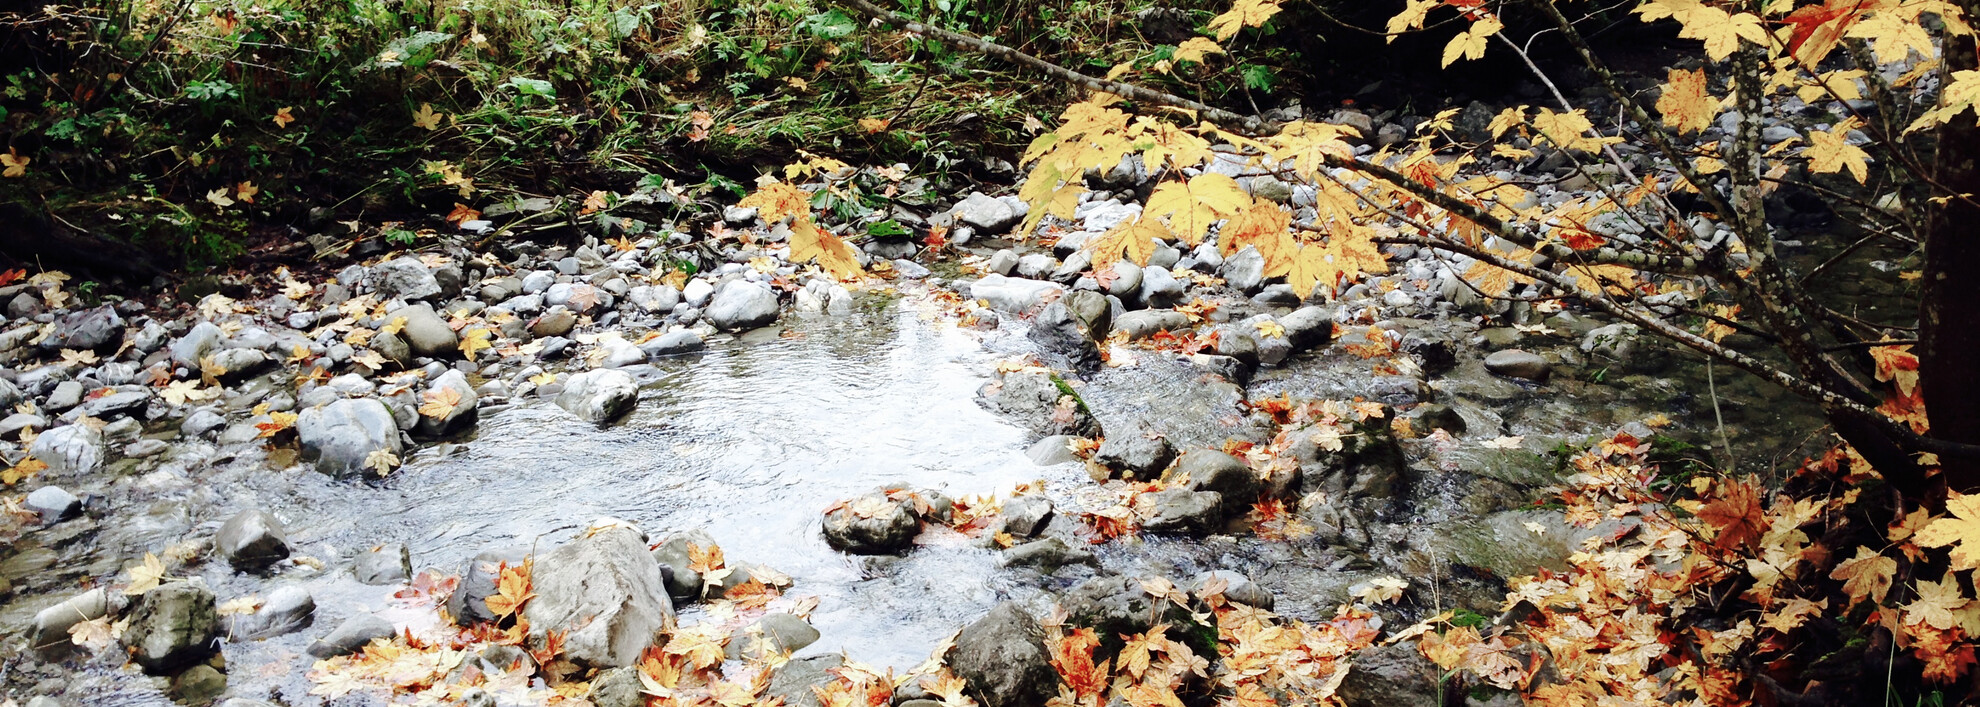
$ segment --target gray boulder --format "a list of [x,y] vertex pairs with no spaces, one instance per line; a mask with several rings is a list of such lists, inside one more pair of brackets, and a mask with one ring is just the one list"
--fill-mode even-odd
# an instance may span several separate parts
[[1144,306],[1154,308],[1166,308],[1173,307],[1181,302],[1186,290],[1185,285],[1172,274],[1168,269],[1159,267],[1150,267],[1143,270],[1143,279],[1139,297]]
[[26,508],[37,513],[43,522],[53,522],[69,518],[81,510],[81,500],[72,493],[58,486],[43,486],[28,494],[23,502]]
[[1016,497],[1004,502],[1002,512],[1003,520],[1002,531],[1018,539],[1027,539],[1035,537],[1044,530],[1054,515],[1054,506],[1050,499],[1044,496],[1035,494]]
[[104,589],[96,588],[72,597],[64,601],[40,610],[35,616],[29,644],[34,649],[43,650],[72,645],[70,630],[77,623],[96,619],[109,614],[120,607]]
[[968,295],[973,299],[984,300],[990,308],[1001,312],[1024,313],[1039,307],[1050,293],[1064,293],[1064,288],[1060,285],[1049,281],[1008,277],[993,274],[984,277],[971,284]]
[[1221,593],[1226,599],[1269,611],[1275,607],[1275,597],[1267,590],[1239,572],[1228,570],[1214,570],[1198,574],[1193,580],[1189,590],[1192,595],[1200,599],[1204,597],[1213,584],[1222,583]]
[[1003,201],[978,192],[974,192],[951,208],[957,220],[988,236],[1003,233],[1018,223],[1024,214]]
[[1084,404],[1068,387],[1064,387],[1050,374],[1042,372],[1014,372],[1005,375],[995,389],[995,394],[985,399],[985,404],[997,411],[1013,417],[1022,425],[1041,435],[1063,435],[1090,437],[1100,435],[1101,427]]
[[369,585],[392,585],[407,581],[411,576],[410,553],[403,543],[388,543],[383,545],[360,552],[354,560],[352,574],[359,582]]
[[554,400],[557,405],[587,422],[603,424],[627,414],[637,403],[639,392],[635,379],[628,373],[615,369],[600,369],[575,374],[564,381],[564,388]]
[[920,529],[920,522],[907,502],[889,499],[884,493],[875,492],[851,501],[827,514],[823,522],[823,531],[828,544],[838,550],[854,554],[873,555],[897,553],[909,547]]
[[250,509],[238,513],[223,524],[215,538],[215,551],[227,560],[237,571],[261,571],[289,556],[290,552],[282,523],[272,515],[259,509]]
[[699,352],[705,349],[705,343],[699,334],[691,329],[681,329],[668,333],[638,346],[649,358],[659,358]]
[[143,595],[132,614],[122,640],[130,650],[132,659],[151,675],[170,674],[188,666],[204,661],[219,651],[220,628],[215,597],[206,588],[186,582],[174,582],[150,590]]
[[778,296],[770,289],[760,284],[743,280],[734,280],[724,285],[713,294],[704,315],[710,324],[723,331],[736,331],[762,327],[775,322],[779,312]]
[[1040,707],[1057,693],[1059,679],[1044,643],[1044,631],[1037,621],[1014,602],[1005,601],[992,608],[988,615],[964,628],[949,655],[949,665],[956,675],[965,680],[972,695],[985,707]]
[[220,346],[226,335],[218,326],[206,321],[202,321],[195,325],[183,336],[171,344],[170,349],[172,361],[177,366],[197,371],[203,358]]
[[569,309],[562,305],[552,307],[529,324],[529,331],[532,336],[538,338],[567,335],[574,329],[578,321],[577,315]]
[[793,659],[776,669],[764,696],[768,698],[780,698],[791,707],[820,707],[820,701],[813,688],[820,687],[835,680],[837,676],[831,671],[844,665],[844,658],[837,654],[826,654]]
[[671,596],[677,600],[688,601],[700,598],[703,586],[701,575],[691,567],[693,548],[705,549],[717,546],[716,542],[702,530],[692,530],[672,535],[653,550],[653,559],[661,568]]
[[1214,532],[1220,527],[1223,516],[1222,497],[1217,493],[1205,491],[1191,491],[1184,489],[1171,489],[1143,495],[1146,503],[1153,509],[1152,516],[1142,523],[1142,529],[1152,532],[1170,532],[1202,536]]
[[459,625],[466,626],[481,622],[495,621],[497,617],[487,608],[486,599],[498,593],[499,572],[504,565],[511,567],[519,566],[528,556],[526,548],[495,548],[482,551],[468,561],[460,574],[460,580],[447,600],[447,611]]
[[91,474],[100,469],[104,461],[105,442],[100,432],[92,425],[79,423],[66,425],[45,431],[36,437],[29,450],[31,456],[48,465],[47,473],[52,477],[79,476]]
[[316,604],[308,590],[299,585],[289,584],[280,587],[269,593],[260,607],[253,614],[234,616],[228,632],[230,641],[262,640],[299,631],[313,624]]
[[1026,455],[1035,465],[1048,466],[1079,461],[1069,447],[1072,438],[1065,435],[1053,435],[1039,439],[1027,448]]
[[371,269],[371,281],[376,292],[384,299],[400,298],[409,301],[429,299],[441,295],[442,289],[437,279],[419,259],[407,256],[375,265]]
[[1175,459],[1174,449],[1166,438],[1154,433],[1144,422],[1137,421],[1125,429],[1117,430],[1105,438],[1093,458],[1095,462],[1117,471],[1131,472],[1139,479],[1151,479],[1168,467],[1169,463]]
[[820,633],[802,618],[792,614],[779,612],[768,614],[749,626],[739,629],[733,633],[726,649],[729,660],[752,659],[775,653],[789,654],[812,644],[820,638]]
[[370,613],[361,613],[347,619],[328,634],[310,644],[306,649],[309,655],[322,659],[355,653],[374,640],[392,637],[397,632],[392,623]]
[[1148,309],[1127,312],[1113,322],[1113,329],[1125,332],[1129,340],[1139,340],[1149,338],[1160,332],[1189,329],[1190,323],[1188,317],[1182,313],[1165,309]]
[[61,349],[86,350],[102,350],[121,342],[126,324],[112,305],[104,305],[91,309],[73,311],[57,319],[55,333],[41,343],[42,348],[51,351]]
[[408,344],[415,355],[436,358],[460,358],[458,334],[434,310],[430,304],[420,303],[400,308],[387,314],[386,319],[388,323],[403,317],[407,320],[399,334]]
[[1065,301],[1049,304],[1035,318],[1027,336],[1052,358],[1056,359],[1055,364],[1074,371],[1089,372],[1098,370],[1101,364],[1101,354],[1097,344],[1084,330],[1068,308]]
[[1315,306],[1300,308],[1277,319],[1279,325],[1284,328],[1287,338],[1295,352],[1308,350],[1323,346],[1331,342],[1333,336],[1334,312],[1327,308]]
[[1392,705],[1436,704],[1439,698],[1442,673],[1438,666],[1424,657],[1413,641],[1407,641],[1391,645],[1377,645],[1363,650],[1352,657],[1353,666],[1337,689],[1336,695],[1347,707],[1374,707]]
[[1208,491],[1217,493],[1228,502],[1229,510],[1235,511],[1247,507],[1260,496],[1262,489],[1261,479],[1245,462],[1220,450],[1208,449],[1195,449],[1184,454],[1177,463],[1177,473],[1188,475],[1190,481],[1187,489],[1194,491]]
[[337,400],[321,407],[306,409],[299,414],[296,427],[304,459],[313,461],[320,472],[336,476],[346,476],[366,473],[370,468],[365,465],[373,453],[382,450],[397,456],[402,450],[398,424],[390,410],[375,398]]
[[646,695],[642,693],[644,687],[636,668],[626,667],[602,671],[590,683],[588,698],[593,707],[647,707]]
[[427,393],[437,395],[439,391],[449,391],[459,399],[451,409],[438,417],[421,413],[415,426],[415,433],[428,437],[435,437],[451,433],[473,423],[478,417],[478,395],[460,370],[451,369],[432,380]]
[[1484,364],[1488,371],[1501,376],[1544,382],[1550,376],[1551,368],[1544,357],[1521,349],[1507,349],[1491,353],[1485,357]]
[[673,624],[673,608],[658,565],[652,561],[642,532],[622,524],[596,525],[544,556],[534,566],[531,585],[537,596],[524,607],[533,632],[563,632],[566,657],[592,667],[621,667],[633,665],[661,628]]
[[1222,273],[1229,286],[1248,295],[1258,292],[1263,287],[1265,264],[1265,258],[1253,246],[1247,246],[1224,261]]
[[1097,559],[1090,551],[1074,547],[1057,537],[1048,537],[1017,544],[1003,551],[998,559],[1001,567],[1031,567],[1048,574],[1055,572],[1062,567],[1074,564],[1097,565]]

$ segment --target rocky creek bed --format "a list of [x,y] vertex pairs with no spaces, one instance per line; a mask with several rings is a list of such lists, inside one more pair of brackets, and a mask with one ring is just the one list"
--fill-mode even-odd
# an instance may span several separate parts
[[[980,647],[1068,605],[1093,626],[1149,600],[1140,582],[1158,578],[1303,620],[1325,620],[1377,580],[1399,578],[1412,589],[1366,608],[1398,626],[1444,608],[1496,612],[1507,578],[1561,562],[1578,535],[1533,504],[1555,478],[1555,449],[1617,432],[1714,442],[1720,417],[1744,462],[1794,449],[1808,413],[1748,379],[1718,374],[1716,408],[1689,359],[1621,324],[1465,297],[1446,265],[1406,247],[1390,250],[1395,274],[1350,287],[1336,302],[1305,302],[1263,277],[1255,250],[1223,260],[1213,248],[1159,250],[1149,266],[1094,267],[1076,247],[1138,209],[1099,191],[1056,231],[1056,247],[998,240],[1025,212],[1015,199],[973,195],[926,219],[952,231],[949,252],[879,241],[862,254],[873,277],[851,287],[789,263],[773,227],[731,208],[731,227],[768,233],[756,244],[712,243],[728,262],[690,278],[663,269],[686,234],[566,247],[516,243],[498,253],[469,251],[462,242],[350,264],[322,283],[260,272],[216,294],[83,306],[51,275],[0,288],[8,316],[0,331],[0,456],[23,477],[9,486],[7,546],[0,553],[5,694],[30,707],[94,704],[368,704],[409,697],[356,688],[326,698],[311,665],[385,637],[432,630],[440,606],[462,619],[484,618],[506,563],[532,562],[531,624],[566,627],[564,653],[586,671],[624,668],[662,626],[733,623],[736,585],[775,590],[728,647],[745,651],[767,632],[795,654],[766,689],[802,704],[833,654],[907,671],[940,647],[977,700],[992,707],[1043,702],[1033,662],[986,659]],[[1341,693],[1356,705],[1429,690],[1409,655],[1369,655]],[[469,704],[552,701],[631,704],[621,683],[599,671],[582,693],[481,691]],[[1308,428],[1298,405],[1322,402],[1361,412]],[[1299,194],[1248,176],[1245,186],[1298,207]],[[727,558],[722,578],[701,582],[712,546]],[[1189,473],[1170,487],[1136,490],[1172,467]],[[1299,444],[1288,432],[1347,437]],[[971,507],[979,523],[948,526]],[[1109,517],[1132,532],[1100,532]]]

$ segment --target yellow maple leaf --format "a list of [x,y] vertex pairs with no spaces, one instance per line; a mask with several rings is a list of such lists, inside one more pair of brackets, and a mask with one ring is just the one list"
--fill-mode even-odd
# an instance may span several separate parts
[[886,119],[866,118],[862,118],[857,121],[858,127],[864,132],[870,134],[879,133],[888,129],[891,121]]
[[492,345],[489,340],[492,334],[487,328],[475,328],[464,332],[461,337],[458,346],[467,360],[473,361],[479,351],[490,349]]
[[1393,16],[1387,21],[1385,41],[1391,43],[1400,35],[1412,29],[1419,29],[1423,27],[1429,11],[1443,4],[1441,0],[1407,0],[1403,11]]
[[4,165],[4,172],[0,172],[0,176],[8,178],[16,178],[24,176],[27,165],[31,162],[31,158],[20,156],[14,148],[10,146],[6,154],[0,156],[0,165]]
[[1855,117],[1845,119],[1827,131],[1810,130],[1808,134],[1809,144],[1798,153],[1810,159],[1809,170],[1819,173],[1832,173],[1847,169],[1860,184],[1867,180],[1867,169],[1868,153],[1859,147],[1848,143],[1847,134],[1861,124]]
[[1185,182],[1164,182],[1154,190],[1147,201],[1144,214],[1156,218],[1166,217],[1170,229],[1186,243],[1193,245],[1200,243],[1207,230],[1215,221],[1235,215],[1249,206],[1250,198],[1233,178],[1220,174],[1205,172]]
[[235,191],[237,199],[244,203],[255,203],[255,197],[261,189],[249,181],[243,181],[238,184]]
[[272,117],[272,121],[280,128],[286,128],[288,124],[292,123],[296,120],[292,113],[292,107],[283,107],[278,109]]
[[1903,607],[1903,624],[1908,625],[1923,624],[1939,630],[1948,630],[1962,623],[1955,613],[1965,607],[1970,600],[1963,595],[1958,578],[1949,575],[1936,582],[1920,580],[1916,582],[1917,598]]
[[1256,27],[1261,26],[1281,10],[1277,0],[1238,0],[1230,10],[1213,18],[1206,28],[1212,31],[1219,42],[1226,41],[1237,34],[1245,27]]
[[1956,570],[1971,569],[1980,569],[1980,494],[1962,494],[1958,492],[1948,492],[1946,507],[1951,517],[1939,518],[1917,533],[1917,544],[1927,547],[1952,546],[1951,554],[1952,568]]
[[794,262],[815,262],[835,277],[846,279],[858,277],[863,271],[857,260],[857,251],[842,239],[818,227],[808,216],[801,216],[792,224],[790,240],[790,259]]
[[1087,246],[1092,254],[1092,261],[1096,268],[1108,267],[1118,260],[1124,258],[1145,267],[1156,250],[1155,243],[1169,238],[1172,234],[1157,221],[1145,214],[1138,217],[1131,223],[1124,223],[1090,242]]
[[510,566],[505,562],[498,566],[497,593],[486,598],[485,603],[489,611],[499,617],[506,617],[515,613],[530,599],[535,597],[531,587],[531,568],[534,560],[525,560],[521,566]]
[[1656,106],[1665,124],[1681,133],[1699,131],[1711,126],[1719,112],[1720,102],[1709,94],[1704,70],[1700,69],[1691,70],[1671,69],[1668,73],[1668,79],[1658,100]]
[[1934,57],[1937,53],[1931,34],[1914,18],[1907,21],[1898,11],[1879,11],[1867,18],[1853,24],[1845,34],[1850,37],[1866,39],[1874,42],[1874,50],[1878,60],[1885,63],[1904,61],[1913,50],[1925,57]]
[[1223,47],[1215,41],[1205,37],[1194,37],[1178,45],[1173,55],[1175,60],[1203,63],[1207,54],[1222,54],[1226,53]]
[[1831,571],[1830,578],[1846,581],[1842,590],[1851,597],[1851,605],[1867,600],[1880,604],[1891,587],[1897,564],[1896,560],[1882,556],[1871,548],[1860,546],[1855,557],[1840,563]]
[[1272,202],[1264,199],[1254,199],[1248,207],[1231,217],[1219,232],[1218,243],[1220,253],[1227,258],[1239,252],[1247,245],[1252,245],[1265,257],[1267,277],[1283,274],[1285,266],[1290,265],[1292,253],[1287,251],[1285,238],[1291,223],[1291,215]]
[[440,126],[440,122],[446,115],[435,111],[429,103],[422,103],[414,114],[413,119],[413,125],[429,131],[436,131]]
[[363,462],[363,466],[372,469],[381,477],[386,476],[401,463],[399,457],[388,449],[378,449],[369,453]]
[[140,595],[160,585],[165,577],[166,569],[162,561],[154,554],[148,552],[140,563],[134,564],[125,569],[129,578],[123,594],[133,596]]
[[420,414],[437,420],[447,417],[457,408],[462,400],[461,394],[452,387],[438,387],[424,392],[422,396],[423,403],[417,408]]
[[1471,27],[1452,38],[1447,44],[1442,53],[1441,67],[1446,67],[1460,59],[1475,60],[1483,57],[1491,36],[1498,34],[1503,28],[1503,24],[1494,17],[1488,16],[1474,22]]
[[754,193],[738,202],[738,206],[744,208],[757,208],[760,217],[767,223],[775,224],[787,217],[803,216],[809,213],[810,195],[797,187],[780,181],[770,181],[761,185]]

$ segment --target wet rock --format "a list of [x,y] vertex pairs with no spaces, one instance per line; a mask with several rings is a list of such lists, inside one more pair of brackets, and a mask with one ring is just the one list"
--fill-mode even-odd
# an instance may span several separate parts
[[374,640],[390,639],[397,631],[391,622],[369,613],[360,613],[347,619],[325,636],[311,643],[306,650],[309,655],[322,659],[355,653]]
[[1040,495],[1026,495],[1013,498],[1004,503],[1002,531],[1018,539],[1028,539],[1036,536],[1044,530],[1054,514],[1054,507],[1050,499]]
[[273,564],[287,558],[290,553],[283,524],[271,514],[256,508],[238,513],[223,524],[214,540],[215,551],[238,571],[263,571]]
[[566,307],[559,305],[551,308],[531,322],[529,329],[531,335],[538,338],[567,335],[574,329],[578,321],[577,315]]
[[432,380],[426,395],[437,395],[439,391],[449,391],[459,399],[453,407],[437,417],[421,412],[414,431],[423,436],[436,437],[451,433],[472,424],[478,417],[478,394],[460,370],[449,370]]
[[269,355],[259,349],[247,348],[232,348],[218,351],[210,355],[206,362],[212,364],[205,367],[224,383],[235,383],[250,377],[271,367],[276,362]]
[[430,304],[421,303],[407,306],[387,313],[386,321],[394,321],[401,317],[407,319],[399,335],[406,341],[415,355],[434,358],[457,358],[461,355],[458,349],[459,341],[456,332],[434,310]]
[[1445,430],[1453,434],[1463,434],[1467,428],[1464,418],[1452,407],[1437,403],[1423,403],[1410,410],[1405,416],[1419,432],[1425,432],[1438,429]]
[[831,682],[837,677],[830,671],[844,665],[844,658],[837,654],[826,654],[793,659],[776,669],[765,693],[765,698],[782,698],[785,704],[795,707],[819,707],[820,701],[813,689]]
[[649,553],[643,533],[618,521],[603,521],[547,554],[534,564],[532,587],[537,596],[524,607],[532,632],[563,631],[566,657],[594,667],[622,667],[632,665],[651,643],[657,631],[673,622],[673,607],[659,569]]
[[691,307],[699,308],[706,304],[714,292],[714,285],[705,279],[696,279],[686,283],[683,289],[683,301]]
[[213,431],[225,426],[226,420],[223,416],[209,408],[201,408],[194,411],[183,420],[180,426],[181,435],[189,439],[197,439],[205,436]]
[[1220,329],[1212,350],[1215,354],[1236,359],[1248,367],[1256,367],[1261,361],[1260,346],[1249,327],[1227,326]]
[[[1067,624],[1073,627],[1093,629],[1098,636],[1113,637],[1144,632],[1160,621],[1168,621],[1174,618],[1186,618],[1186,612],[1169,604],[1156,604],[1135,578],[1117,575],[1091,578],[1069,590],[1061,598],[1059,603],[1067,613]],[[1166,613],[1156,614],[1159,607]]]
[[1435,332],[1412,331],[1402,337],[1399,349],[1415,358],[1424,372],[1430,375],[1438,375],[1448,371],[1457,365],[1457,346],[1449,337]]
[[61,412],[69,410],[79,404],[84,391],[82,384],[76,381],[63,381],[55,385],[53,390],[43,402],[42,407],[51,412]]
[[1064,293],[1064,288],[1060,285],[1049,281],[1007,277],[999,275],[988,275],[969,286],[969,296],[973,299],[985,300],[991,308],[1002,312],[1025,313],[1037,308],[1053,293]]
[[1016,418],[1019,423],[1042,435],[1099,436],[1100,426],[1075,393],[1051,374],[1042,372],[1014,372],[1005,375],[992,396],[984,401],[993,409]]
[[1327,345],[1333,337],[1334,312],[1330,309],[1317,306],[1299,308],[1277,319],[1277,323],[1285,330],[1286,337],[1296,352],[1314,349]]
[[27,429],[40,430],[47,428],[49,424],[49,420],[43,416],[30,413],[14,413],[0,420],[0,438],[15,440],[19,439],[22,431]]
[[1193,580],[1189,592],[1200,599],[1208,593],[1216,585],[1222,585],[1221,593],[1226,599],[1268,611],[1274,610],[1275,598],[1270,592],[1241,573],[1229,570],[1214,570],[1198,574]]
[[408,256],[384,262],[372,267],[370,272],[373,289],[384,299],[400,298],[410,302],[432,298],[441,294],[442,289],[437,279],[419,259]]
[[1208,535],[1220,527],[1223,516],[1222,497],[1217,493],[1205,491],[1189,491],[1185,489],[1171,489],[1146,495],[1153,497],[1145,501],[1152,509],[1152,517],[1142,523],[1143,529],[1152,532],[1172,532],[1193,535]]
[[1177,463],[1176,471],[1189,477],[1188,489],[1192,491],[1208,491],[1217,493],[1229,501],[1233,511],[1247,506],[1261,495],[1261,479],[1245,462],[1220,450],[1206,449],[1195,449],[1184,454]]
[[597,367],[603,369],[621,368],[646,362],[649,357],[643,350],[614,333],[601,338],[597,343],[598,350],[603,355],[595,361]]
[[612,669],[600,672],[590,683],[588,698],[594,707],[647,707],[646,695],[642,694],[643,686],[637,669],[630,667]]
[[1173,307],[1182,301],[1186,286],[1167,269],[1159,267],[1150,267],[1143,270],[1143,283],[1138,297],[1144,306],[1152,308],[1166,308]]
[[171,682],[168,693],[174,701],[189,705],[202,705],[207,704],[227,690],[227,677],[211,665],[196,665],[174,677]]
[[308,590],[299,585],[289,584],[280,587],[269,593],[262,604],[253,614],[234,616],[229,631],[229,641],[242,641],[261,640],[300,631],[313,624],[316,605]]
[[1140,479],[1151,479],[1164,470],[1175,457],[1174,449],[1166,439],[1158,434],[1144,422],[1137,421],[1123,429],[1116,430],[1105,438],[1093,458],[1095,462],[1117,471],[1130,472]]
[[710,324],[724,331],[736,331],[757,328],[776,322],[779,310],[778,298],[774,292],[761,284],[740,280],[734,280],[722,286],[712,297],[704,314]]
[[78,423],[67,425],[42,432],[29,447],[29,454],[49,466],[46,472],[50,477],[70,477],[91,475],[103,466],[105,442],[97,429],[89,424]]
[[1485,356],[1484,366],[1492,373],[1503,376],[1543,382],[1550,376],[1551,368],[1544,357],[1521,349],[1505,349]]
[[1113,329],[1125,332],[1129,340],[1139,340],[1148,338],[1160,332],[1188,329],[1190,325],[1188,317],[1180,312],[1164,309],[1149,309],[1125,313],[1113,322]]
[[153,397],[148,391],[140,389],[122,389],[83,402],[79,407],[83,415],[100,419],[112,419],[138,415],[149,403]]
[[84,350],[102,350],[121,342],[126,323],[111,304],[94,308],[70,312],[56,320],[54,333],[41,344],[42,348],[50,351],[63,349]]
[[1337,689],[1336,695],[1347,707],[1385,707],[1389,705],[1429,705],[1438,703],[1441,670],[1422,655],[1413,642],[1406,641],[1391,645],[1378,645],[1363,650],[1353,656],[1353,666]]
[[863,555],[891,554],[907,549],[920,529],[920,523],[907,502],[889,498],[885,493],[875,492],[854,499],[824,516],[823,533],[829,545],[840,551]]
[[1016,253],[1009,249],[1002,249],[993,254],[986,265],[987,272],[1003,276],[1009,277],[1017,266],[1020,259]]
[[1365,528],[1353,512],[1342,509],[1340,501],[1333,499],[1302,504],[1300,516],[1306,523],[1314,528],[1313,542],[1323,545],[1335,545],[1349,547],[1361,547],[1366,545],[1369,539]]
[[369,585],[392,585],[407,581],[411,578],[410,553],[403,543],[388,543],[359,553],[354,560],[352,574],[359,582]]
[[460,581],[447,600],[447,610],[460,626],[468,626],[481,622],[495,621],[497,617],[487,609],[486,598],[498,593],[499,572],[503,566],[519,566],[528,556],[527,550],[522,548],[495,548],[482,551],[468,561],[460,574]]
[[154,675],[168,674],[211,657],[219,650],[220,629],[214,594],[203,587],[186,582],[174,582],[147,591],[138,602],[130,618],[122,640],[130,648],[132,660],[140,665],[146,673]]
[[201,360],[220,346],[226,335],[218,326],[206,321],[202,321],[195,325],[182,337],[170,345],[171,359],[175,365],[195,371],[199,370]]
[[1058,678],[1043,642],[1044,631],[1037,621],[1014,602],[1006,601],[992,608],[988,615],[964,628],[949,655],[949,665],[956,675],[964,679],[976,700],[985,707],[1039,707],[1057,693]]
[[1069,446],[1073,438],[1065,435],[1053,435],[1039,439],[1027,448],[1026,454],[1029,459],[1039,466],[1047,466],[1078,461]]
[[112,602],[112,596],[100,587],[80,594],[37,612],[30,638],[30,646],[39,650],[72,645],[69,629],[78,623],[103,617],[119,607]]
[[1258,292],[1263,287],[1265,264],[1265,258],[1253,246],[1247,246],[1225,260],[1222,267],[1222,273],[1229,286],[1248,295]]
[[[1073,371],[1090,372],[1098,370],[1101,364],[1101,356],[1097,343],[1087,335],[1080,324],[1068,309],[1066,302],[1060,301],[1048,305],[1035,318],[1027,336],[1062,367]],[[1106,304],[1103,298],[1102,307]]]
[[398,424],[390,410],[377,399],[340,399],[321,407],[306,409],[299,414],[296,426],[304,460],[313,461],[319,471],[335,476],[346,476],[366,473],[372,453],[383,451],[397,456],[402,450]]
[[788,613],[772,613],[766,615],[751,625],[737,630],[732,636],[727,646],[727,656],[730,660],[753,659],[769,653],[792,653],[816,642],[820,637],[820,633],[802,618]]
[[630,412],[637,402],[639,393],[636,381],[629,373],[615,369],[600,369],[575,374],[564,381],[564,389],[555,399],[555,404],[585,421],[601,424],[614,420]]
[[43,486],[28,494],[24,502],[27,509],[38,513],[43,522],[54,522],[66,519],[78,513],[81,509],[81,500],[73,494],[58,486]]
[[1015,544],[1001,553],[999,561],[1001,567],[1031,567],[1047,574],[1055,572],[1062,567],[1074,564],[1097,564],[1097,560],[1091,552],[1081,548],[1075,548],[1056,536]]
[[704,550],[717,546],[716,542],[703,531],[695,530],[673,535],[653,550],[652,557],[663,570],[663,577],[668,587],[669,594],[676,600],[689,601],[701,597],[703,586],[701,575],[692,568],[694,547]]
[[650,358],[659,358],[700,352],[706,348],[705,342],[699,334],[691,329],[681,329],[667,333],[638,347]]
[[1107,294],[1124,299],[1132,299],[1139,291],[1143,278],[1143,271],[1141,267],[1131,262],[1123,260],[1116,263],[1112,268],[1114,277],[1106,286]]
[[1018,223],[1024,215],[1004,201],[976,192],[956,204],[952,209],[957,220],[987,235],[1002,234]]

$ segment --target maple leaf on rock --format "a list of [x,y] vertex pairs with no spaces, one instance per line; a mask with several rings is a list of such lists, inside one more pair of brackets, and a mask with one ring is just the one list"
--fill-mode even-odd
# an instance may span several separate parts
[[154,554],[147,552],[142,561],[126,568],[129,580],[124,590],[125,595],[135,596],[140,595],[160,585],[166,575],[166,569],[162,561]]
[[489,611],[497,617],[506,617],[514,614],[530,599],[535,597],[531,587],[530,575],[533,560],[525,560],[522,565],[511,567],[505,561],[498,566],[497,593],[486,598],[485,603]]
[[417,408],[420,414],[437,420],[447,417],[457,408],[463,398],[457,389],[450,387],[440,387],[426,391],[422,397],[424,402]]

